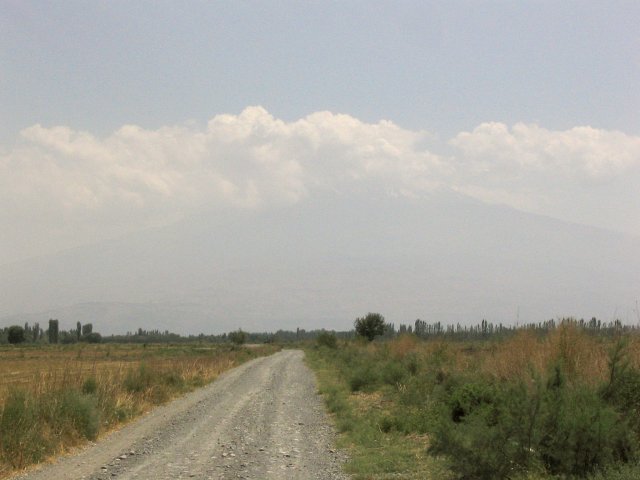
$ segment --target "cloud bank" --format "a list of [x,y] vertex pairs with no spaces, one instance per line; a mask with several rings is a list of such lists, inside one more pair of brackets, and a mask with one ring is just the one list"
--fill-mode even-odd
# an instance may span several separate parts
[[424,196],[439,190],[453,190],[486,202],[499,203],[536,213],[640,234],[640,136],[582,126],[563,131],[551,131],[534,124],[483,123],[469,132],[461,132],[444,144],[433,146],[429,133],[404,129],[391,122],[366,123],[347,115],[320,111],[291,123],[275,118],[262,107],[248,107],[238,115],[217,115],[204,126],[165,126],[154,131],[127,124],[105,138],[61,126],[49,128],[37,125],[24,129],[16,145],[0,154],[0,221],[23,237],[28,228],[56,228],[82,236],[93,230],[107,232],[166,222],[201,208],[268,208],[297,203],[320,191],[349,192],[364,191],[382,195]]

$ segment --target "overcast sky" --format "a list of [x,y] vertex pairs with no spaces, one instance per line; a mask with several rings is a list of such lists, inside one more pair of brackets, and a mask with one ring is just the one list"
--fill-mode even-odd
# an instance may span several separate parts
[[350,193],[366,187],[377,194],[418,198],[440,191],[455,191],[482,201],[640,236],[640,2],[608,1],[288,2],[196,2],[84,1],[42,2],[0,0],[0,264],[117,236],[144,227],[172,222],[202,209],[284,208],[322,192]]

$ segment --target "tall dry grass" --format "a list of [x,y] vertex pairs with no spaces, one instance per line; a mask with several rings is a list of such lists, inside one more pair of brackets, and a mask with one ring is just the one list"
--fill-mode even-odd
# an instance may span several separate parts
[[[521,331],[511,338],[494,344],[483,350],[477,359],[484,374],[490,375],[502,380],[514,380],[521,379],[534,375],[545,379],[554,364],[560,361],[569,381],[590,385],[599,384],[606,380],[609,373],[609,356],[619,337],[598,336],[571,325],[562,326],[542,337],[528,330]],[[633,336],[627,336],[628,345],[624,353],[630,365],[640,366],[640,339]]]
[[181,345],[175,346],[109,345],[74,345],[75,346],[5,347],[0,349],[0,478],[15,470],[57,454],[97,436],[159,404],[213,380],[223,372],[249,359],[274,352],[277,347],[269,346],[249,349],[226,346]]
[[[319,372],[321,389],[353,458],[348,468],[363,478],[411,472],[418,478],[476,478],[495,480],[499,478],[585,478],[591,474],[599,478],[640,478],[640,370],[640,338],[636,331],[588,330],[570,321],[547,331],[523,328],[514,333],[489,335],[473,340],[448,339],[443,335],[422,339],[409,335],[368,343],[360,341],[341,342],[338,349],[329,349],[319,346],[309,349],[310,364]],[[435,456],[428,455],[423,444],[421,459],[415,453],[415,439],[423,439]],[[452,471],[434,470],[443,457]],[[618,469],[626,469],[625,477],[608,477]]]

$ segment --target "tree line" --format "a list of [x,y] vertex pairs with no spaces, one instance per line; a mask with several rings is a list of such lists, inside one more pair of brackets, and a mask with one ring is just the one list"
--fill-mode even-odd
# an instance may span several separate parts
[[98,333],[93,331],[93,324],[77,322],[75,329],[66,330],[60,330],[59,325],[59,320],[55,319],[50,319],[46,330],[42,328],[38,321],[31,325],[27,322],[22,326],[18,325],[14,325],[4,328],[0,328],[0,344],[20,344],[24,343],[33,344],[43,344],[47,343],[52,344],[68,344],[81,342],[94,343],[100,343],[103,337]]
[[214,334],[181,335],[167,330],[161,331],[157,329],[146,330],[141,328],[121,334],[104,336],[93,330],[93,324],[77,322],[75,329],[61,330],[57,319],[50,319],[46,330],[37,322],[32,325],[25,322],[24,326],[14,325],[0,329],[0,343],[67,344],[80,342],[95,343],[186,343],[194,342],[207,343],[250,343],[254,344],[271,343],[291,343],[316,339],[329,333],[337,339],[350,339],[361,337],[371,341],[377,338],[387,339],[406,334],[410,334],[426,340],[435,339],[442,339],[462,341],[506,338],[521,330],[530,330],[542,336],[563,325],[571,325],[582,330],[603,335],[614,335],[623,332],[640,332],[640,325],[625,325],[618,319],[608,322],[593,318],[587,320],[570,317],[556,320],[552,319],[536,323],[527,323],[520,325],[506,325],[502,323],[494,323],[484,320],[474,325],[446,324],[436,321],[430,323],[417,318],[413,324],[401,324],[396,328],[395,324],[386,322],[383,315],[371,312],[354,320],[354,329],[342,331],[319,329],[308,330],[299,328],[295,330],[278,330],[274,332],[247,332],[240,329],[228,333]]

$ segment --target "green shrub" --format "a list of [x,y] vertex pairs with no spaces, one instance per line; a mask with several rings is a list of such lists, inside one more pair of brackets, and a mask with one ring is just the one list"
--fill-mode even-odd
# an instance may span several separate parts
[[383,382],[390,385],[395,385],[403,381],[407,374],[407,371],[404,367],[401,362],[397,361],[389,361],[383,365],[380,374],[380,376]]
[[11,391],[6,400],[0,419],[0,450],[3,460],[16,468],[39,461],[47,455],[52,453],[67,440],[76,440],[80,438],[96,439],[100,426],[100,414],[97,398],[94,394],[87,394],[77,390],[65,389],[48,393],[36,398],[21,391]]
[[410,375],[417,375],[420,369],[419,356],[413,352],[407,355],[406,355],[403,361],[405,367]]
[[582,478],[589,474],[619,464],[637,459],[638,445],[633,431],[617,412],[604,401],[594,387],[567,385],[561,367],[557,364],[546,387],[536,378],[532,384],[495,382],[479,378],[454,381],[435,390],[440,395],[434,407],[438,415],[433,429],[431,452],[448,456],[453,470],[463,478],[492,479],[504,479],[529,471],[541,471],[562,477],[576,476]]
[[436,405],[440,414],[434,428],[431,452],[447,455],[451,462],[452,469],[463,478],[490,479],[504,479],[530,466],[531,462],[525,438],[526,427],[523,423],[522,412],[527,410],[523,401],[521,389],[503,391],[487,382],[476,381],[462,384],[452,390],[446,400]]
[[57,406],[51,424],[58,426],[58,431],[62,431],[71,436],[79,436],[91,440],[96,438],[100,427],[100,413],[97,407],[97,399],[92,395],[87,395],[75,390],[66,390],[57,394],[57,400],[54,404]]
[[448,400],[451,420],[456,423],[460,422],[468,415],[483,407],[492,405],[496,400],[496,393],[492,385],[487,383],[478,381],[473,383],[465,383],[453,390]]
[[636,480],[640,478],[640,465],[636,464],[631,464],[627,465],[621,465],[608,468],[602,471],[589,476],[589,480]]
[[124,388],[131,393],[140,393],[145,391],[151,387],[153,379],[153,374],[147,365],[143,362],[137,367],[139,368],[129,370],[124,380]]
[[440,388],[433,380],[432,376],[426,373],[418,375],[411,376],[406,379],[405,388],[399,392],[398,402],[403,408],[420,407],[426,406],[430,401],[432,399],[434,390],[436,387]]
[[640,370],[630,366],[627,357],[627,340],[623,338],[619,340],[609,352],[609,382],[603,386],[600,393],[602,397],[607,403],[615,408],[621,415],[625,415],[636,434],[640,436]]
[[378,383],[378,375],[373,365],[369,363],[354,368],[349,379],[349,384],[351,391],[365,391],[370,389]]
[[46,455],[48,447],[42,435],[42,431],[38,424],[38,415],[36,406],[32,398],[22,391],[11,391],[6,399],[0,420],[0,450],[4,461],[10,464],[15,468],[19,468],[30,463],[39,461]]
[[627,462],[634,459],[637,453],[637,445],[631,430],[614,409],[607,405],[593,389],[586,387],[576,387],[559,392],[549,392],[546,402],[540,442],[538,448],[546,468],[550,473],[581,476],[621,462]]
[[82,389],[82,393],[87,394],[95,394],[97,391],[98,386],[97,381],[94,377],[89,377],[83,382]]
[[379,419],[378,425],[381,431],[385,433],[389,433],[391,430],[396,428],[397,427],[397,423],[394,417],[389,415],[385,415]]
[[323,331],[316,337],[316,342],[318,346],[322,346],[333,349],[337,349],[337,338],[334,333],[330,332]]

